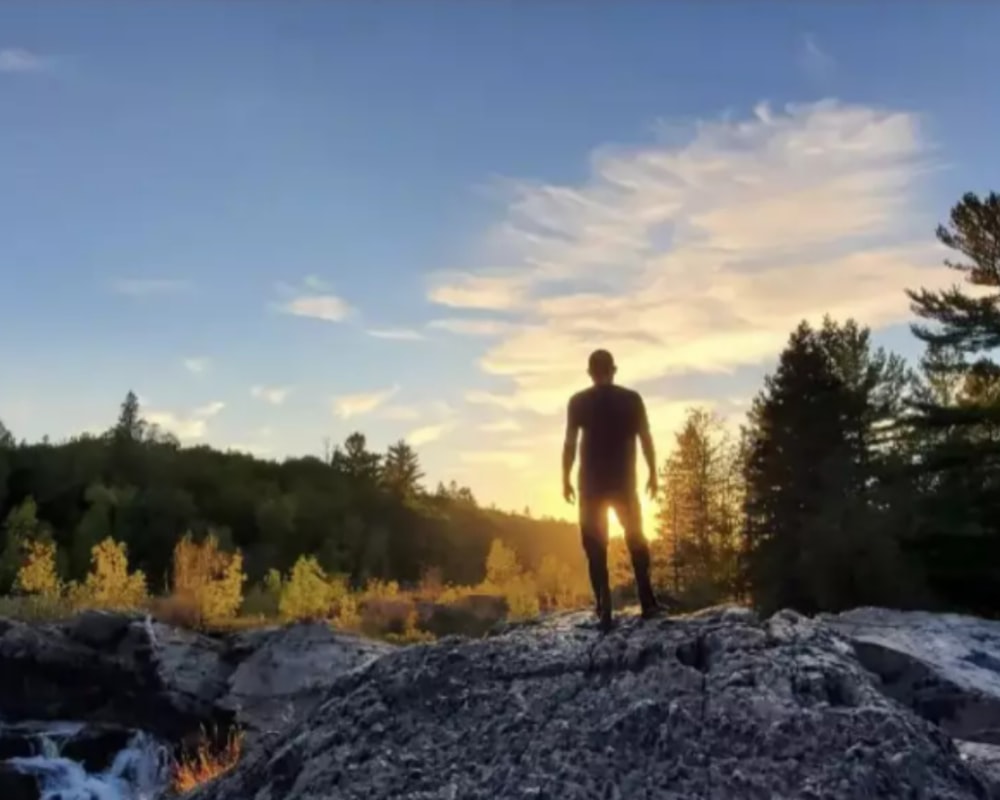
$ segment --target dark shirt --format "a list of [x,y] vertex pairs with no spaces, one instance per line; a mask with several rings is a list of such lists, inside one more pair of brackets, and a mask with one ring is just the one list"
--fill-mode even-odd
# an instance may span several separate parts
[[568,405],[568,428],[575,434],[576,429],[582,431],[580,450],[579,487],[581,494],[605,494],[634,490],[636,485],[636,438],[640,433],[648,432],[648,421],[643,400],[637,392],[612,384],[593,386],[574,395]]

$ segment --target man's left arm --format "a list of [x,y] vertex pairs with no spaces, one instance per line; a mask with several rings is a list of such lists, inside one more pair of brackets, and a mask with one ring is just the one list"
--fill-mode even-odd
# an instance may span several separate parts
[[571,476],[576,454],[579,423],[573,399],[570,399],[567,409],[566,427],[562,455],[562,478],[564,499],[568,502],[572,502],[575,498],[575,492],[573,488]]
[[645,406],[641,396],[637,394],[637,428],[643,455],[648,470],[647,491],[651,498],[655,498],[658,488],[655,450]]

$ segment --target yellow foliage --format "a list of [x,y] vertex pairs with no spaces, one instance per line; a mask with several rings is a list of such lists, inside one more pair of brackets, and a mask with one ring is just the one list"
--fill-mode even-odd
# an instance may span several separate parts
[[511,619],[522,620],[537,617],[540,611],[540,607],[537,587],[532,579],[526,576],[522,576],[510,581],[502,589],[508,605],[508,615]]
[[485,583],[495,586],[504,586],[521,575],[522,570],[517,560],[516,553],[499,539],[493,539],[486,561],[486,568]]
[[547,555],[543,559],[539,567],[536,578],[540,598],[544,601],[547,607],[552,608],[566,609],[574,607],[580,595],[579,587],[580,581],[568,564],[551,555]]
[[312,556],[301,556],[294,565],[288,578],[281,587],[279,602],[279,612],[282,617],[289,619],[323,618],[329,614],[334,598],[335,590],[316,558]]
[[62,588],[56,569],[56,547],[54,543],[42,541],[27,541],[24,546],[24,558],[16,576],[15,588],[23,593],[37,595],[47,599],[59,598]]
[[398,597],[400,593],[399,584],[395,581],[383,581],[376,579],[368,582],[364,590],[363,595],[365,600],[374,599],[389,599]]
[[227,553],[219,549],[217,537],[209,535],[202,544],[195,543],[188,534],[175,545],[173,560],[173,594],[194,604],[203,620],[213,622],[232,618],[240,608],[245,577],[242,568],[242,555],[239,551]]
[[91,549],[91,568],[83,585],[72,587],[71,594],[74,606],[120,609],[134,608],[142,605],[148,600],[146,578],[142,571],[128,572],[127,548],[125,543],[106,538]]

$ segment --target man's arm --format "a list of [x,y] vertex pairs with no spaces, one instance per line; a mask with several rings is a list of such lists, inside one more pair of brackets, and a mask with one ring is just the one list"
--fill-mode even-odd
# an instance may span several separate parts
[[562,469],[563,495],[567,502],[573,502],[575,494],[572,484],[571,474],[576,455],[579,424],[575,410],[573,399],[571,399],[567,407],[566,426],[562,456]]
[[640,395],[637,395],[638,433],[644,459],[648,470],[647,491],[651,497],[655,497],[658,488],[655,449],[650,430],[648,418],[644,403]]

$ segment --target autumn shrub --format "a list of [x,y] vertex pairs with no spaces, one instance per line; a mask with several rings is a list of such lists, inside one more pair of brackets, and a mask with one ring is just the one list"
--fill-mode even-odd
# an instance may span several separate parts
[[325,618],[330,614],[336,593],[335,588],[315,557],[311,556],[301,556],[294,565],[287,579],[281,585],[279,600],[279,614],[286,619],[308,619]]
[[502,592],[507,602],[509,619],[520,620],[530,619],[538,616],[540,612],[540,606],[537,587],[533,578],[527,575],[521,575],[511,580],[502,588]]
[[245,577],[242,568],[242,554],[238,551],[230,553],[220,550],[217,537],[211,534],[201,543],[194,542],[190,534],[180,539],[174,549],[173,562],[173,594],[183,599],[183,603],[194,604],[203,623],[212,623],[232,618],[240,608]]
[[91,567],[83,584],[75,585],[70,589],[71,603],[78,608],[129,609],[143,606],[148,600],[146,578],[142,571],[128,572],[127,544],[107,538],[91,549]]
[[26,541],[23,546],[23,558],[15,579],[15,590],[25,594],[38,596],[48,600],[58,599],[63,589],[56,568],[56,546],[52,541]]

